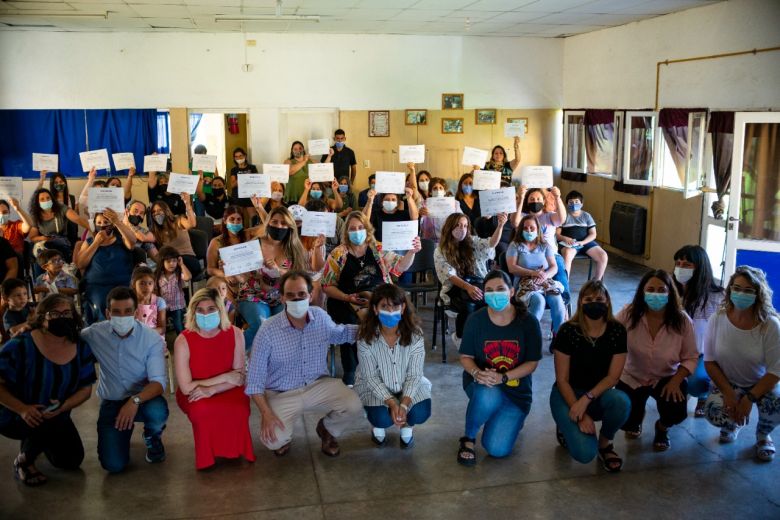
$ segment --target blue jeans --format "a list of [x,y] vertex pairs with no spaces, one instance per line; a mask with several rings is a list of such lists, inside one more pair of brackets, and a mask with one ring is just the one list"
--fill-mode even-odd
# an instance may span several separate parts
[[84,295],[87,301],[93,304],[97,310],[97,315],[92,315],[91,318],[90,324],[105,319],[106,300],[107,294],[115,287],[91,283],[86,283],[85,288]]
[[238,306],[238,311],[249,326],[244,332],[245,346],[247,353],[251,350],[254,339],[263,321],[283,311],[284,307],[281,303],[272,307],[264,302],[239,301]]
[[480,428],[484,425],[481,441],[482,445],[489,455],[495,457],[505,457],[510,454],[528,414],[511,401],[498,386],[490,387],[472,382],[465,390],[470,400],[466,411],[465,430],[465,437],[475,438]]
[[169,316],[171,317],[174,329],[178,335],[184,330],[183,319],[185,309],[178,309],[176,310],[172,310],[168,311]]
[[563,257],[559,254],[555,253],[555,258],[558,271],[552,279],[561,283],[564,289],[562,295],[564,302],[570,301],[570,293],[569,278],[565,268]]
[[[566,440],[568,451],[575,460],[581,463],[588,463],[596,457],[598,450],[598,438],[594,435],[584,434],[579,428],[578,424],[572,421],[569,417],[570,408],[558,390],[557,385],[553,385],[550,397],[550,405],[552,414],[558,428]],[[588,405],[587,414],[595,421],[602,421],[600,435],[610,440],[614,439],[616,433],[629,417],[631,403],[627,395],[623,392],[614,388],[608,390]],[[575,388],[575,394],[578,398],[586,393]]]
[[[387,406],[364,406],[368,420],[375,428],[390,428],[394,423]],[[407,413],[407,422],[408,426],[414,426],[418,424],[422,424],[431,416],[431,399],[425,399],[411,407]]]
[[[121,408],[127,400],[102,400],[97,424],[98,436],[98,455],[102,467],[110,473],[117,473],[123,471],[129,462],[130,441],[132,436],[133,428],[121,431],[115,427],[115,420]],[[157,396],[139,406],[134,422],[144,422],[144,430],[143,435],[148,446],[148,441],[153,438],[160,438],[164,429],[169,414],[167,402],[163,396]]]
[[545,304],[550,307],[552,323],[552,329],[555,334],[563,322],[566,314],[565,306],[561,295],[550,295],[542,294],[538,292],[533,292],[528,301],[528,305],[529,313],[535,316],[541,323],[545,308]]
[[688,383],[688,394],[699,399],[705,399],[708,397],[710,390],[710,379],[705,369],[704,365],[703,356],[700,355],[697,366],[693,374],[689,375],[687,379]]

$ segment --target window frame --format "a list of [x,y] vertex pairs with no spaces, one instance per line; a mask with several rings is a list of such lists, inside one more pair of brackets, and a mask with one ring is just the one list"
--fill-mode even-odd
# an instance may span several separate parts
[[[585,145],[586,132],[584,128],[584,122],[585,110],[563,110],[563,143],[562,166],[561,170],[567,172],[587,174],[587,157]],[[583,120],[582,125],[581,155],[583,158],[584,163],[582,168],[571,167],[567,167],[569,147],[568,118],[569,115],[582,116]]]
[[[621,169],[622,178],[622,182],[627,185],[634,185],[651,187],[655,187],[658,181],[657,168],[657,161],[659,149],[659,143],[658,134],[660,130],[659,124],[658,111],[638,111],[626,110],[624,116],[624,136],[622,144],[623,152],[623,161]],[[638,179],[632,179],[630,176],[631,142],[630,135],[632,128],[630,122],[633,117],[653,117],[653,122],[652,126],[653,132],[652,148],[653,157],[651,161],[651,169],[650,178],[646,180]]]

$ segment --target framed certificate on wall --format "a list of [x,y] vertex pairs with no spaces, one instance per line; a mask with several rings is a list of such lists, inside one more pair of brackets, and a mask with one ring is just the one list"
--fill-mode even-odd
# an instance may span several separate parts
[[390,111],[368,111],[368,129],[369,137],[390,137],[390,132],[389,123],[390,115]]

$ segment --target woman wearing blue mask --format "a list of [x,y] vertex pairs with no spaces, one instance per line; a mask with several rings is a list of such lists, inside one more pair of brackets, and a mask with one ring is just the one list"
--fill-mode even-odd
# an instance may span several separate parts
[[473,175],[470,173],[465,173],[460,177],[455,196],[456,201],[460,203],[460,211],[469,218],[472,225],[482,216],[478,194],[473,188]]
[[780,422],[780,321],[772,304],[773,292],[767,282],[765,273],[759,269],[747,266],[738,266],[729,280],[723,307],[709,319],[704,348],[704,360],[706,369],[714,384],[705,406],[706,417],[711,424],[720,428],[720,443],[731,443],[735,441],[741,428],[746,425],[754,404],[758,410],[755,451],[758,460],[768,462],[775,457],[775,448],[770,434]]
[[72,257],[73,244],[68,236],[68,223],[70,222],[89,229],[89,223],[75,211],[71,208],[57,202],[49,190],[43,188],[35,191],[30,199],[29,214],[32,218],[32,224],[28,237],[32,243],[45,242],[47,248],[57,249],[63,254],[63,258],[68,259]]
[[244,393],[246,363],[243,333],[236,326],[231,325],[221,297],[216,289],[204,288],[194,293],[188,306],[185,330],[176,339],[174,345],[174,362],[177,384],[176,401],[191,422],[194,436],[196,468],[200,470],[215,465],[215,457],[234,458],[241,456],[251,462],[255,460],[249,426],[250,407],[248,398]]
[[307,178],[304,184],[304,190],[298,202],[299,206],[305,206],[309,200],[323,200],[333,212],[340,212],[343,206],[344,201],[340,195],[339,184],[335,179],[328,188],[325,183],[317,182],[312,182]]
[[257,238],[261,229],[259,226],[249,228],[244,226],[244,221],[242,208],[236,205],[230,205],[224,211],[221,217],[223,224],[221,234],[212,239],[209,244],[207,252],[207,274],[210,276],[219,276],[224,277],[223,264],[220,259],[219,254],[219,249],[225,247],[236,245]]
[[[368,196],[368,202],[365,206],[362,211],[370,221],[375,231],[376,240],[381,242],[382,238],[382,223],[387,222],[416,221],[419,219],[419,212],[417,204],[414,197],[415,190],[407,186],[405,189],[405,199],[402,201],[399,195],[391,193],[380,194],[381,200],[381,205],[375,208],[374,199],[378,195],[375,190],[370,190]],[[402,202],[405,205],[401,208]]]
[[626,327],[628,351],[626,363],[617,388],[627,394],[631,401],[631,413],[622,428],[628,439],[637,439],[641,434],[647,399],[651,396],[655,400],[659,415],[654,427],[653,449],[657,451],[665,451],[671,447],[669,429],[687,419],[687,377],[694,372],[698,359],[693,323],[682,307],[674,282],[666,271],[657,270],[646,273],[639,283],[632,302],[617,314],[617,319]]
[[368,420],[373,427],[371,439],[379,447],[387,443],[386,430],[396,424],[400,429],[400,448],[410,448],[414,444],[413,427],[426,421],[431,415],[431,383],[423,375],[425,356],[424,341],[418,318],[402,289],[392,284],[384,284],[375,289],[369,301],[369,311],[361,323],[358,333],[358,355],[359,363],[355,389],[364,405]]
[[336,210],[335,201],[332,209],[333,211],[337,211],[340,217],[343,218],[353,211],[359,209],[355,195],[350,189],[349,178],[345,176],[343,176],[338,179],[338,192],[336,193],[337,197],[341,199],[341,208]]
[[[343,227],[342,243],[331,252],[327,259],[322,278],[322,289],[328,297],[327,310],[337,324],[358,324],[360,319],[366,312],[371,292],[378,286],[385,283],[393,283],[393,277],[399,277],[410,267],[421,247],[419,238],[416,238],[412,249],[402,256],[389,251],[384,251],[373,235],[374,230],[364,213],[355,211],[348,216]],[[354,385],[357,362],[356,344],[342,344],[341,349],[341,359],[344,372],[343,380],[346,385]]]
[[461,364],[463,368],[463,387],[469,398],[465,421],[465,434],[459,439],[460,445],[457,457],[458,463],[468,466],[476,465],[476,436],[482,427],[482,445],[491,457],[505,457],[510,454],[529,413],[532,401],[532,375],[541,357],[541,333],[539,323],[527,310],[526,305],[513,303],[514,290],[508,275],[501,271],[492,271],[485,279],[484,287],[486,307],[477,311],[468,319],[459,351]]

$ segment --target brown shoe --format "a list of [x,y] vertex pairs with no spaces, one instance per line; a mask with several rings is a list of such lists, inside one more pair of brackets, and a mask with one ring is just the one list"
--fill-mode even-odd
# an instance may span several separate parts
[[323,423],[323,419],[321,418],[316,427],[316,432],[322,441],[321,451],[331,457],[339,456],[340,450],[337,440],[328,432]]
[[274,454],[278,457],[282,457],[284,456],[290,451],[291,447],[291,442],[289,442],[283,446],[282,447],[275,450],[273,450]]

